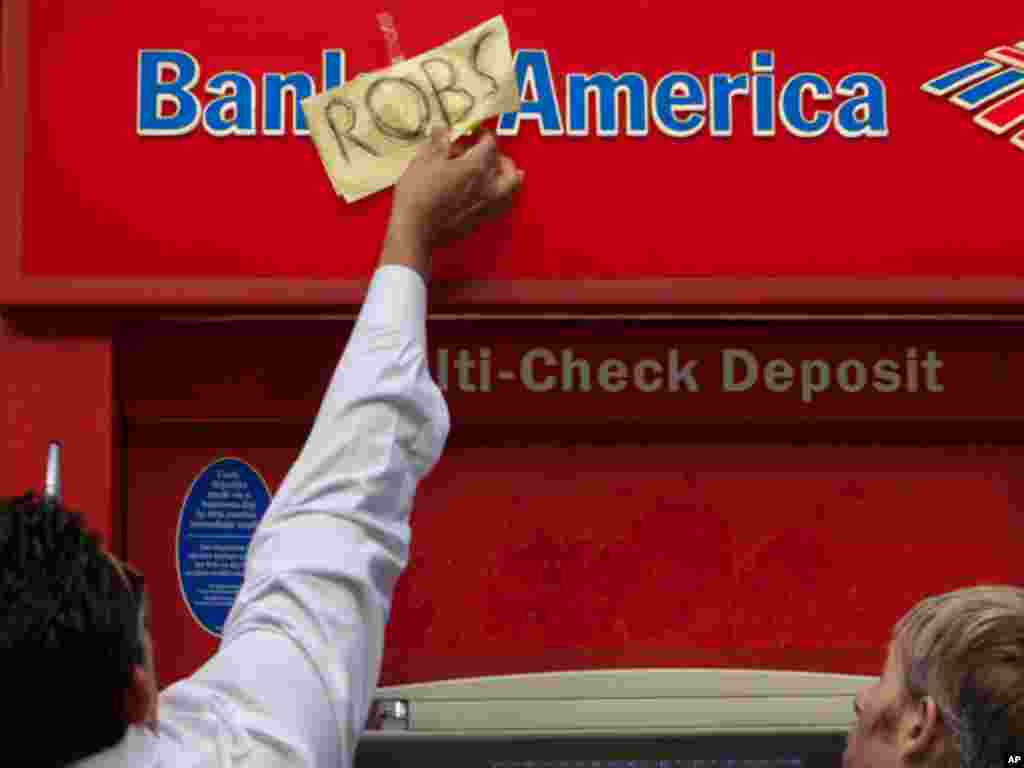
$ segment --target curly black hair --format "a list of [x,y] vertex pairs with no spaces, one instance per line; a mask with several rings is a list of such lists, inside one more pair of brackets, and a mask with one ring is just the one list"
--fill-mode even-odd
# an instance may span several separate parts
[[131,683],[134,666],[143,663],[138,601],[104,552],[99,537],[85,529],[81,516],[56,501],[29,494],[0,501],[0,661],[13,705],[4,718],[4,752],[31,755],[33,766],[63,766],[117,744],[128,730],[123,695]]

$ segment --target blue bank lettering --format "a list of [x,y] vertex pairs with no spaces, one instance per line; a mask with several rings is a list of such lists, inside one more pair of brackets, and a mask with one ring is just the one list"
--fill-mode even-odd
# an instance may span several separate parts
[[710,81],[711,101],[711,135],[719,137],[731,136],[733,132],[733,116],[734,112],[733,97],[737,95],[749,95],[750,89],[750,77],[747,73],[733,76],[725,74],[713,74]]
[[[705,119],[702,114],[691,114],[706,110],[706,96],[703,86],[695,76],[685,73],[670,73],[661,78],[655,87],[653,97],[654,120],[659,129],[667,135],[678,138],[683,138],[694,135],[704,127]],[[684,118],[679,117],[680,112],[688,115]]]
[[246,75],[239,72],[223,72],[210,79],[206,87],[206,92],[217,97],[206,106],[203,116],[204,127],[213,136],[222,137],[231,135],[252,136],[256,134],[255,117],[255,83]]
[[581,136],[589,134],[588,94],[594,94],[597,104],[598,136],[616,136],[619,132],[619,94],[625,94],[627,109],[627,136],[642,136],[647,134],[648,106],[646,81],[642,75],[635,73],[626,73],[616,77],[606,73],[597,73],[589,76],[574,73],[567,75],[567,106],[569,127],[568,134],[572,136]]
[[838,95],[847,97],[836,113],[835,122],[837,131],[846,138],[872,137],[887,136],[889,132],[884,83],[874,75],[863,73],[855,73],[845,77],[837,84],[836,91]]
[[292,73],[286,76],[281,73],[271,72],[263,75],[263,107],[264,111],[263,134],[268,135],[284,135],[284,117],[286,110],[286,98],[290,95],[292,106],[292,131],[296,134],[307,134],[308,130],[304,113],[298,106],[301,101],[312,96],[315,88],[313,78],[305,72]]
[[[139,54],[138,77],[137,132],[145,136],[174,136],[187,134],[196,127],[200,118],[200,103],[192,91],[199,79],[199,63],[188,52],[176,50],[141,50]],[[171,105],[171,114],[164,115],[163,105]]]
[[[782,83],[776,81],[776,51],[762,48],[749,54],[750,73],[709,73],[705,78],[676,70],[661,75],[652,90],[642,72],[565,72],[564,95],[556,85],[554,70],[546,49],[521,49],[514,52],[513,67],[520,98],[520,109],[499,115],[497,134],[518,135],[523,124],[532,122],[541,136],[647,137],[651,120],[663,136],[680,139],[692,137],[707,127],[712,137],[732,137],[736,130],[737,97],[748,97],[751,133],[757,137],[776,137],[780,121],[787,133],[802,138],[819,137],[832,128],[845,139],[888,137],[887,88],[881,78],[867,72],[854,72],[837,81],[834,91],[830,80],[815,72],[800,72]],[[305,71],[246,73],[233,70],[210,73],[204,81],[198,59],[185,50],[142,49],[138,57],[137,133],[143,136],[183,136],[198,130],[214,137],[310,135],[302,102],[346,83],[346,55],[343,49],[323,49],[319,79]],[[931,93],[959,88],[953,102],[972,109],[1024,85],[1024,72],[1005,70],[992,61],[976,61],[929,81],[923,88]],[[335,95],[331,114],[351,126],[359,107]],[[455,89],[451,73],[439,80],[427,73],[439,94]]]
[[781,119],[791,133],[800,137],[807,138],[819,136],[826,132],[831,120],[831,113],[821,110],[814,110],[809,118],[805,116],[803,107],[804,93],[809,92],[813,100],[830,100],[832,96],[830,84],[822,76],[814,73],[801,73],[790,78],[786,83],[779,98],[780,103]]
[[522,120],[533,120],[539,122],[541,134],[547,136],[560,136],[564,134],[562,119],[556,97],[548,54],[545,50],[531,49],[521,49],[515,54],[514,64],[521,103],[518,112],[503,113],[499,121],[498,135],[517,135]]

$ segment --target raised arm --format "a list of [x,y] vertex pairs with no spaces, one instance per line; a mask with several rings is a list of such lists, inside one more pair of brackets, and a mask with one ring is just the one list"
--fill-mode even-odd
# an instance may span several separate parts
[[208,750],[212,765],[304,766],[330,768],[350,766],[378,679],[385,626],[394,585],[406,565],[410,543],[409,514],[418,483],[440,458],[450,425],[446,404],[427,367],[425,318],[431,247],[441,239],[468,233],[483,216],[505,209],[521,179],[512,162],[498,153],[492,136],[456,157],[443,134],[436,134],[412,163],[395,190],[394,207],[378,269],[304,448],[274,497],[250,545],[243,586],[227,620],[220,650],[195,675],[163,691],[160,702],[160,741],[169,754]]

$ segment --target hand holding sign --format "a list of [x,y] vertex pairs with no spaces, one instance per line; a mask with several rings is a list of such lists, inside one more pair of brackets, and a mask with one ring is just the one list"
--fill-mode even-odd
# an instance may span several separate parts
[[500,152],[493,134],[485,133],[479,141],[464,151],[454,150],[443,129],[439,127],[433,129],[429,142],[417,154],[397,184],[393,204],[392,225],[409,233],[428,246],[455,239],[471,232],[484,218],[502,213],[510,206],[524,174],[509,157]]
[[337,194],[350,203],[394,184],[416,154],[418,146],[428,140],[434,127],[441,126],[455,139],[483,120],[520,108],[507,27],[499,15],[439,47],[380,71],[361,75],[346,84],[304,100],[302,104],[312,136],[327,173]]
[[454,241],[470,233],[487,217],[501,214],[510,208],[524,175],[510,158],[500,153],[493,134],[486,133],[480,141],[464,151],[452,144],[445,129],[439,126],[433,129],[430,140],[423,145],[397,183],[388,230],[379,265],[398,264],[414,269],[429,283],[431,274],[431,250],[434,245]]

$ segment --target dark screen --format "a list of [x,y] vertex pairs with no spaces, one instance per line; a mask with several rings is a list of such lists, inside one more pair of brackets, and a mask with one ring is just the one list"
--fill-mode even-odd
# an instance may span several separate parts
[[638,739],[607,738],[510,740],[455,739],[438,741],[392,739],[362,741],[356,755],[356,768],[539,768],[840,768],[846,737],[842,734],[770,734],[766,735],[723,735]]

